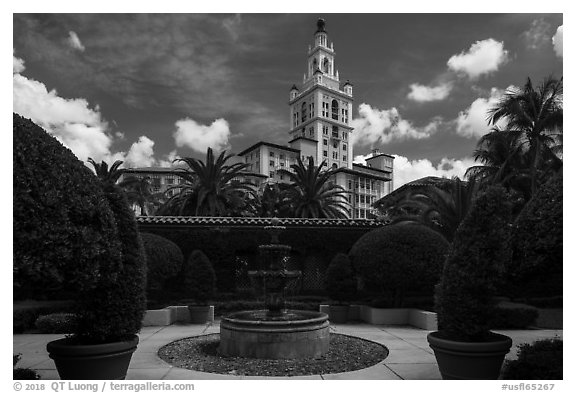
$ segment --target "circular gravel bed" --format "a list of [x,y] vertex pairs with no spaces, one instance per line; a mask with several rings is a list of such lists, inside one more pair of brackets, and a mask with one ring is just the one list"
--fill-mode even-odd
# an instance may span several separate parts
[[388,349],[381,344],[355,337],[331,333],[329,351],[326,355],[316,359],[288,359],[274,360],[225,357],[220,356],[217,351],[220,339],[220,334],[213,334],[191,337],[172,342],[160,348],[158,355],[165,361],[177,367],[210,373],[253,376],[294,376],[339,373],[367,368],[380,362],[388,356]]

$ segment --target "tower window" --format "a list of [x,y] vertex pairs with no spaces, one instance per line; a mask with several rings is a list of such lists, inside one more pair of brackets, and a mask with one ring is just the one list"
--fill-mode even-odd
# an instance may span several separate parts
[[333,144],[333,148],[337,149],[338,147],[338,142],[334,141]]
[[325,149],[323,152],[323,157],[327,157],[328,155],[328,153]]
[[275,164],[273,160],[270,160],[269,163],[270,166],[274,166]]
[[338,159],[338,153],[337,152],[333,152],[333,159]]
[[309,135],[312,139],[314,136],[314,129],[315,128],[311,127],[309,129]]
[[270,157],[274,157],[275,156],[274,151],[270,151]]
[[342,148],[344,152],[345,151],[347,150],[347,145],[345,144],[344,143]]
[[323,139],[323,145],[326,146],[328,145],[328,143],[327,139]]
[[329,73],[330,62],[329,61],[327,58],[324,58],[323,63],[323,72],[325,73]]
[[339,137],[338,127],[337,126],[333,126],[332,129],[332,137],[337,138]]
[[347,161],[347,156],[345,155],[343,155],[343,161]]
[[303,102],[301,108],[301,115],[302,123],[304,123],[306,121],[307,117],[307,109],[306,102]]
[[338,120],[339,116],[339,108],[338,101],[336,100],[332,100],[332,119],[334,120]]

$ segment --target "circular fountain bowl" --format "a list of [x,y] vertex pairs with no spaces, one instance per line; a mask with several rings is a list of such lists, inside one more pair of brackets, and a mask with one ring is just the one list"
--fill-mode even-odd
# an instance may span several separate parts
[[267,359],[283,359],[316,358],[327,353],[329,346],[329,323],[327,314],[313,311],[287,310],[286,314],[279,317],[267,318],[265,310],[254,310],[233,313],[222,318],[220,326],[220,340],[219,353],[224,356],[228,356]]

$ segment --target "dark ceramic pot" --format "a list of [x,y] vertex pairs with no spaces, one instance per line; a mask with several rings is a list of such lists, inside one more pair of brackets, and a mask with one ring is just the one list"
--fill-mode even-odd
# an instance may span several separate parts
[[126,375],[133,352],[136,350],[139,340],[138,336],[134,335],[132,339],[124,341],[101,344],[95,344],[91,345],[79,344],[68,338],[52,341],[47,344],[47,350],[50,357],[54,360],[58,372],[61,379],[72,380],[121,380],[125,379]]
[[428,334],[427,338],[430,346],[434,351],[440,372],[443,379],[476,380],[495,380],[499,377],[502,365],[505,355],[509,352],[512,345],[512,339],[504,335],[493,333],[490,340],[486,342],[463,342],[450,340],[445,338],[436,331]]

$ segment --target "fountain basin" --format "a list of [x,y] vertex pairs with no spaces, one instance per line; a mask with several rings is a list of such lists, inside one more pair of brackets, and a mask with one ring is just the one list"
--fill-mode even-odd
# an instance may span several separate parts
[[267,310],[253,310],[233,313],[222,318],[220,326],[220,340],[219,353],[223,356],[241,357],[265,359],[283,359],[316,358],[326,354],[329,348],[329,328],[328,315],[320,312],[296,310],[287,310],[282,316],[267,317]]

